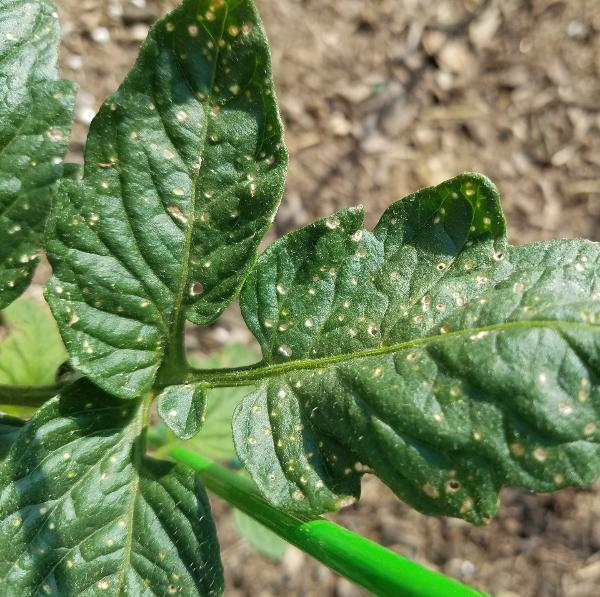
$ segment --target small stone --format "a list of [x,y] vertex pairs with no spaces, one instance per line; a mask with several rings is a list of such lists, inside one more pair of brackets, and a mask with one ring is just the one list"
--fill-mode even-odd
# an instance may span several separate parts
[[90,38],[97,43],[107,43],[110,39],[110,34],[109,30],[105,27],[95,27],[90,33]]

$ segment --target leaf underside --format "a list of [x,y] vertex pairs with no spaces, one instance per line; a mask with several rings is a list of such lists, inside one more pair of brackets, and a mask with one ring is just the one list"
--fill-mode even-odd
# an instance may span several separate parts
[[4,308],[20,295],[28,285],[37,262],[45,223],[50,207],[51,195],[50,186],[62,175],[62,158],[67,148],[74,98],[74,83],[59,80],[56,66],[59,37],[58,17],[54,4],[48,0],[31,1],[23,0],[0,0],[0,309]]
[[79,381],[41,408],[18,434],[0,470],[0,576],[3,580],[3,594],[9,597],[25,597],[37,595],[124,595],[147,596],[180,595],[193,596],[222,594],[223,581],[217,541],[206,493],[191,471],[144,456],[141,436],[145,404],[139,401],[121,401],[103,393],[86,381]]
[[46,293],[75,367],[108,392],[123,398],[135,398],[152,388],[159,368],[178,367],[182,357],[184,320],[204,325],[214,321],[236,296],[255,259],[260,241],[270,226],[282,194],[287,157],[271,79],[270,57],[262,25],[250,0],[187,0],[152,29],[136,63],[116,94],[106,101],[91,126],[86,149],[83,181],[62,180],[48,226],[48,253],[55,273]]
[[246,375],[260,384],[238,407],[233,424],[237,453],[266,497],[280,508],[312,513],[334,509],[358,497],[360,475],[373,471],[404,500],[424,513],[453,515],[481,524],[496,512],[500,487],[508,483],[539,491],[592,483],[600,469],[598,410],[600,406],[600,307],[599,244],[581,240],[562,240],[515,247],[507,244],[504,219],[495,187],[483,176],[465,174],[434,188],[425,189],[390,206],[372,232],[364,229],[362,210],[350,208],[275,242],[260,258],[241,295],[243,317],[261,345],[264,359],[260,369]]

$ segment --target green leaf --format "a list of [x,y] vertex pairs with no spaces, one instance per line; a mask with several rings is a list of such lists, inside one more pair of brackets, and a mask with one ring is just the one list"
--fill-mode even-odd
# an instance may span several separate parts
[[0,309],[4,308],[20,295],[28,285],[37,262],[45,223],[51,203],[50,185],[62,175],[62,157],[67,150],[74,100],[74,84],[59,80],[56,66],[59,40],[59,23],[54,3],[48,0],[0,0],[0,273]]
[[25,422],[18,418],[2,414],[0,414],[0,459],[4,458],[9,451]]
[[[251,475],[263,495],[277,507],[307,514],[336,510],[355,501],[360,494],[360,478],[354,473],[352,456],[348,455],[339,443],[330,439],[329,435],[321,434],[301,407],[299,401],[290,396],[288,387],[274,383],[266,383],[246,398],[236,409],[233,421],[233,433],[236,451],[242,463]],[[322,399],[329,400],[328,396],[323,394]],[[342,431],[349,432],[344,424]]]
[[[208,458],[219,461],[228,461],[237,460],[232,438],[232,423],[233,413],[237,404],[242,400],[247,393],[247,388],[242,387],[212,388],[207,393],[205,416],[205,421],[199,431],[185,444],[190,448]],[[193,360],[194,364],[203,369],[217,369],[247,366],[256,362],[257,356],[255,351],[241,344],[235,343],[225,347],[200,360]],[[161,439],[160,444],[164,447],[178,440],[167,426],[159,425],[155,431]]]
[[203,387],[189,384],[166,387],[157,398],[158,412],[169,428],[181,439],[189,439],[197,434],[205,420],[206,400],[206,393]]
[[270,225],[282,194],[287,160],[272,82],[269,52],[261,22],[250,0],[188,0],[153,28],[132,71],[116,93],[106,101],[91,126],[86,149],[84,179],[80,182],[62,180],[48,227],[48,253],[55,272],[46,293],[75,367],[104,389],[123,398],[134,398],[153,387],[159,367],[168,383],[174,383],[183,366],[183,324],[186,319],[198,324],[211,323],[236,296],[255,259],[260,241]]
[[[244,397],[247,393],[247,388],[241,387],[227,387],[208,390],[207,405],[205,416],[206,420],[199,433],[188,442],[188,446],[210,459],[225,461],[236,459],[232,436],[232,420],[235,407]],[[232,344],[212,354],[201,362],[200,366],[204,369],[216,368],[241,367],[246,366],[256,362],[257,356],[255,351],[240,344]]]
[[222,594],[223,582],[216,535],[207,498],[197,478],[188,470],[143,455],[143,430],[147,416],[148,401],[121,401],[108,396],[83,379],[63,391],[62,396],[45,404],[21,431],[7,457],[0,466],[0,575],[6,595],[25,597],[39,595],[180,595],[193,596]]
[[58,369],[68,358],[55,323],[47,308],[33,300],[21,299],[11,305],[0,314],[3,325],[3,335],[0,340],[0,385],[29,386],[39,386],[50,385],[55,382]]
[[331,509],[358,495],[360,474],[373,471],[400,497],[422,512],[458,516],[480,524],[496,512],[498,493],[503,484],[517,485],[536,491],[550,491],[564,486],[591,484],[600,469],[598,410],[600,403],[600,245],[580,239],[508,246],[497,189],[483,176],[466,173],[435,188],[427,188],[390,206],[372,233],[364,229],[362,209],[346,210],[281,239],[263,253],[241,296],[243,316],[262,346],[264,361],[258,368],[202,378],[214,384],[261,382],[258,388],[238,407],[234,422],[236,451],[265,496],[276,505],[291,510],[317,512]]
[[266,527],[237,509],[233,509],[233,516],[236,528],[239,533],[247,542],[258,550],[263,555],[273,560],[278,561],[283,557],[288,547],[288,543]]
[[[0,404],[5,403],[6,393],[24,387],[31,389],[33,393],[41,387],[50,388],[55,384],[60,368],[65,362],[68,356],[65,350],[55,323],[48,309],[36,301],[21,297],[0,313],[0,377]],[[25,406],[25,402],[18,405],[14,404],[9,405],[3,404],[2,408],[7,414],[26,418],[35,412],[35,407]]]

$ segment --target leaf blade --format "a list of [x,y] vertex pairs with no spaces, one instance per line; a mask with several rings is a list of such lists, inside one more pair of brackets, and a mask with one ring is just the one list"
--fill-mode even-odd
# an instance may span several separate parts
[[[211,323],[235,297],[256,256],[258,245],[271,222],[282,194],[287,161],[272,83],[268,47],[260,21],[250,0],[211,3],[205,0],[188,0],[154,27],[142,49],[138,61],[116,94],[105,103],[92,125],[87,146],[84,178],[81,183],[63,181],[49,227],[49,256],[56,274],[47,288],[47,296],[77,367],[106,390],[125,399],[149,391],[161,365],[166,371],[181,368],[183,357],[182,327],[186,318],[199,324]],[[87,299],[94,286],[95,302]]]
[[234,445],[241,462],[251,475],[261,493],[276,507],[304,514],[336,510],[357,500],[360,494],[360,479],[355,473],[351,462],[340,450],[341,445],[318,433],[296,400],[289,400],[291,389],[282,383],[265,385],[249,395],[239,404],[234,413],[233,423]]
[[186,385],[168,386],[157,398],[158,412],[169,428],[181,439],[191,439],[201,428],[204,422],[207,403],[205,390],[200,386]]
[[6,307],[22,293],[28,285],[37,262],[46,218],[50,209],[50,186],[62,175],[62,158],[67,148],[74,102],[74,84],[59,80],[56,66],[59,40],[59,27],[55,5],[48,0],[37,2],[1,2],[0,7],[0,77],[4,82],[1,96],[2,110],[0,117],[0,309]]
[[[308,419],[312,436],[333,440],[341,446],[336,456],[355,460],[348,470],[349,478],[373,470],[403,499],[426,513],[455,515],[480,523],[496,513],[498,489],[509,482],[539,491],[591,482],[600,468],[597,427],[599,316],[599,245],[585,241],[560,241],[516,247],[508,246],[496,189],[483,177],[467,174],[409,197],[391,206],[371,234],[362,227],[362,213],[348,209],[280,240],[263,254],[241,297],[243,316],[261,344],[266,365],[259,393],[285,393],[284,408],[299,409],[301,416],[286,417],[286,425],[270,421],[270,432],[283,438],[283,447],[292,442],[283,427]],[[241,438],[236,444],[242,460],[268,497],[290,494],[296,479],[288,470],[285,481],[270,484],[259,465],[275,448],[260,446],[253,452]],[[315,484],[301,498],[279,504],[293,511],[317,504],[315,512],[332,508],[314,498]],[[259,432],[258,415],[245,411],[234,424],[249,437]],[[296,451],[304,454],[305,431],[296,438]]]
[[[143,404],[115,400],[84,381],[80,381],[66,389],[60,398],[48,402],[23,429],[0,468],[3,490],[0,500],[0,575],[11,592],[18,595],[92,593],[109,590],[114,594],[165,594],[214,595],[222,592],[222,578],[216,538],[206,495],[193,474],[166,463],[145,458],[140,431],[143,424]],[[30,551],[34,545],[45,549]]]
[[15,302],[2,312],[4,336],[0,342],[0,385],[31,386],[41,386],[55,383],[58,369],[68,358],[54,321],[47,308],[29,299],[22,299]]

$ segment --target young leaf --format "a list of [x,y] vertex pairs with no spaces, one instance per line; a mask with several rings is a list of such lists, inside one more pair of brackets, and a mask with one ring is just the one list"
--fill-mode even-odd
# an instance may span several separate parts
[[59,39],[58,17],[54,3],[49,0],[0,0],[0,178],[0,309],[4,308],[20,295],[28,285],[37,262],[45,222],[50,206],[50,186],[62,173],[62,157],[67,149],[74,99],[74,84],[59,80],[56,64]]
[[90,127],[82,182],[62,181],[49,223],[48,252],[55,274],[46,291],[74,365],[104,389],[123,398],[133,398],[151,389],[160,366],[167,372],[179,371],[183,363],[183,322],[187,319],[201,325],[212,322],[236,296],[255,258],[260,241],[270,225],[282,193],[287,160],[272,82],[270,59],[264,32],[251,0],[188,0],[153,28],[134,67],[115,95],[107,100]]
[[191,385],[179,385],[166,387],[157,398],[158,412],[169,428],[181,439],[189,439],[198,433],[205,419],[206,403],[206,392],[202,386],[196,386]]
[[600,245],[582,240],[565,240],[515,247],[507,245],[504,220],[495,187],[483,176],[464,174],[439,186],[423,190],[390,206],[372,233],[364,229],[362,210],[346,210],[281,239],[263,253],[241,296],[243,316],[262,346],[264,366],[236,374],[236,383],[261,381],[260,386],[238,408],[234,422],[236,450],[265,496],[279,506],[292,510],[324,511],[340,505],[332,496],[357,496],[359,475],[372,470],[406,502],[425,513],[454,515],[479,523],[496,512],[499,488],[508,483],[539,491],[592,483],[600,468],[598,405],[600,401]]
[[37,595],[172,595],[201,596],[222,594],[223,582],[216,535],[207,498],[197,478],[188,470],[145,457],[143,453],[143,429],[147,415],[147,401],[120,401],[105,394],[86,381],[79,381],[42,407],[21,431],[0,468],[0,574],[6,594],[23,597]]

